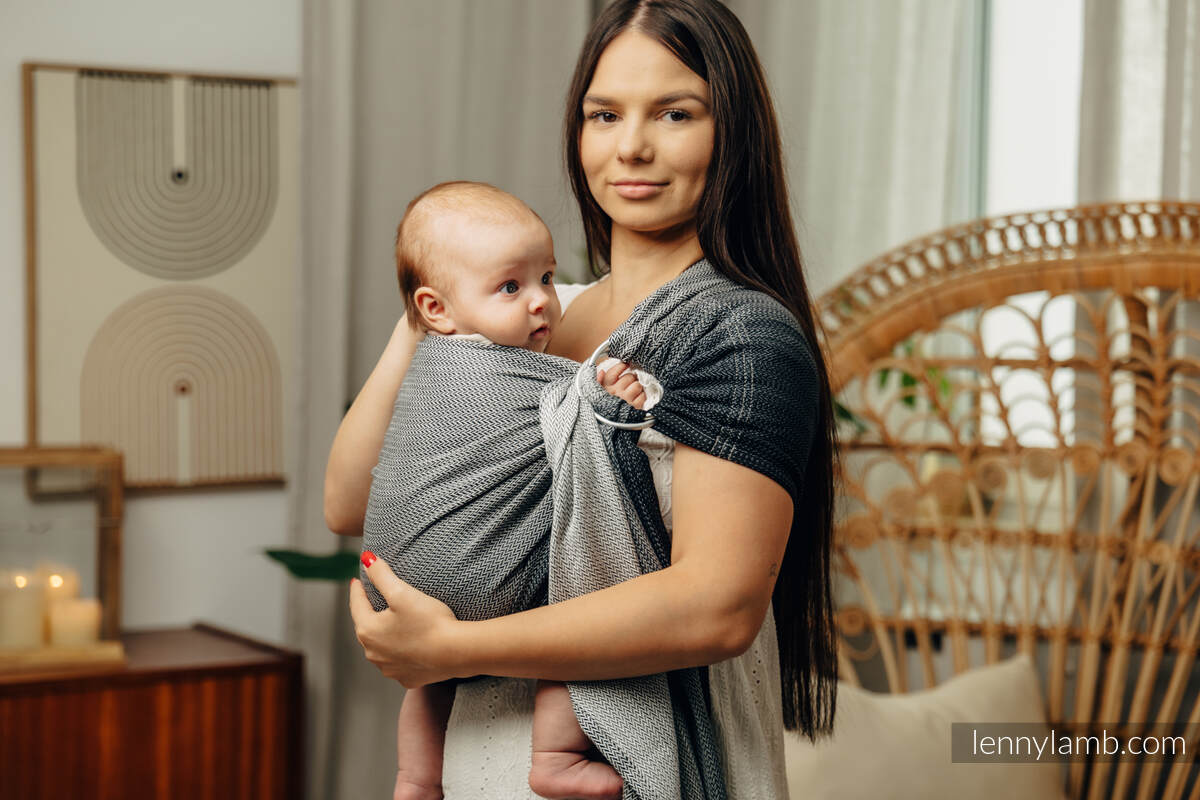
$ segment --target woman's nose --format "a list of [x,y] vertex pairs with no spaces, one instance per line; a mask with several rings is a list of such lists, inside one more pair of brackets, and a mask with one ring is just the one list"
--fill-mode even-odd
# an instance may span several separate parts
[[645,162],[653,159],[653,149],[642,125],[634,123],[626,125],[618,144],[617,154],[620,161],[628,163],[639,161]]

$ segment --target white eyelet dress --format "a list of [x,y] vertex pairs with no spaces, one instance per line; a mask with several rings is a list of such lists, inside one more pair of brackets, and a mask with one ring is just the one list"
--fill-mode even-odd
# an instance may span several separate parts
[[[716,731],[721,744],[729,800],[787,800],[778,653],[773,615],[770,610],[752,646],[743,655],[709,666],[709,687]],[[443,778],[445,800],[537,800],[527,783],[531,759],[532,712],[535,681],[522,679],[488,678],[459,685],[446,736]],[[674,441],[650,428],[641,433],[638,444],[649,458],[660,507],[668,532],[672,529],[671,489]],[[589,285],[559,285],[558,292],[563,309]]]

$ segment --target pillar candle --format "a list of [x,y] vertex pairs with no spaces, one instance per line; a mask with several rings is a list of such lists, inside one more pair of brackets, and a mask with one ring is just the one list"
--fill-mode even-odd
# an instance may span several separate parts
[[96,643],[99,639],[101,608],[99,601],[91,598],[85,599],[61,599],[50,604],[48,608],[50,643],[56,646],[75,646]]
[[43,643],[44,587],[36,580],[36,573],[31,570],[0,570],[0,648],[29,648],[40,647]]
[[46,599],[47,604],[53,604],[62,600],[79,598],[80,588],[80,578],[77,571],[65,565],[47,562],[43,562],[38,565],[37,573],[38,579],[45,585]]

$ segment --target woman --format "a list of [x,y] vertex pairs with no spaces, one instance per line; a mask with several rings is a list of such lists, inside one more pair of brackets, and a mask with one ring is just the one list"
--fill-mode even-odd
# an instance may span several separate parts
[[[647,299],[700,261],[735,283],[769,295],[791,312],[810,357],[813,405],[803,411],[813,431],[800,491],[789,490],[753,466],[754,454],[733,460],[644,431],[638,445],[650,455],[663,516],[672,516],[671,566],[604,590],[534,610],[483,622],[459,623],[445,606],[398,581],[379,560],[367,571],[391,607],[375,614],[358,584],[351,586],[351,609],[366,656],[385,673],[410,687],[471,674],[504,676],[461,686],[446,746],[446,797],[529,797],[524,781],[529,762],[528,716],[532,682],[512,678],[584,681],[658,673],[705,664],[729,797],[785,797],[781,726],[815,737],[832,726],[836,672],[829,576],[836,443],[829,387],[788,208],[777,127],[760,66],[741,23],[717,0],[619,0],[601,13],[585,42],[569,93],[565,131],[568,170],[583,216],[591,263],[608,273],[577,296],[562,296],[565,314],[547,352],[583,361]],[[402,323],[338,432],[326,472],[326,519],[332,530],[350,534],[360,532],[371,475],[396,392],[415,345]],[[747,373],[744,397],[768,396],[775,376]]]

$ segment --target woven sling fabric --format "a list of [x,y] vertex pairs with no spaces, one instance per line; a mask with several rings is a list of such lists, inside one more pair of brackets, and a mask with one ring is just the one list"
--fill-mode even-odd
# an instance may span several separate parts
[[[638,423],[647,416],[604,391],[585,367],[571,360],[459,338],[428,336],[418,349],[398,396],[372,485],[364,529],[364,546],[388,562],[400,577],[448,604],[460,619],[484,619],[594,591],[667,566],[671,541],[661,518],[648,461],[637,445],[638,431],[618,429],[596,420],[596,413],[618,422]],[[766,295],[736,286],[702,260],[644,300],[610,339],[609,354],[640,365],[664,384],[664,397],[653,410],[654,427],[679,442],[755,469],[779,482],[797,501],[815,417],[817,382],[807,343],[787,310]],[[568,683],[580,726],[624,779],[627,800],[716,800],[726,797],[720,751],[710,712],[706,667],[628,679]],[[363,573],[364,584],[376,610],[387,605]]]

